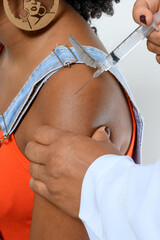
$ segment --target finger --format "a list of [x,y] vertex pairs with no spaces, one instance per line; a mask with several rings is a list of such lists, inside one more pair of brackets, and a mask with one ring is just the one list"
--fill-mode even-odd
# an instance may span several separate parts
[[146,0],[147,4],[148,4],[149,8],[152,12],[153,13],[157,12],[158,10],[159,12],[160,6],[160,1],[158,0]]
[[35,141],[36,141],[41,144],[45,145],[49,145],[50,144],[55,140],[64,134],[65,134],[65,131],[52,127],[44,125],[37,129],[34,135]]
[[29,183],[30,187],[34,192],[47,199],[48,199],[49,195],[49,192],[47,186],[42,182],[38,180],[36,180],[32,178],[31,178]]
[[25,154],[28,159],[32,162],[41,164],[45,164],[48,159],[48,147],[37,143],[35,142],[29,142],[26,147],[25,150]]
[[[108,135],[108,127],[107,129],[104,125],[103,127],[101,127],[93,134],[92,139],[97,140],[95,141],[99,141],[102,142],[100,143],[104,145],[102,146],[106,148],[104,149],[107,149],[107,154],[112,154],[121,155],[120,149],[119,147],[115,145],[111,142],[109,137],[110,133]],[[106,154],[105,152],[104,154]]]
[[150,52],[154,53],[159,55],[160,53],[160,45],[157,45],[148,40],[147,43],[147,47]]
[[110,142],[109,136],[110,138],[110,131],[108,127],[107,129],[104,125],[103,127],[98,128],[95,133],[94,133],[92,137],[93,139],[99,141],[104,142],[107,143],[105,142]]
[[38,180],[44,183],[46,183],[48,178],[45,167],[42,165],[37,164],[33,163],[31,163],[29,169],[29,171],[32,177],[36,180]]
[[133,17],[136,22],[141,25],[145,25],[145,20],[147,25],[151,25],[153,21],[153,14],[159,10],[159,0],[141,0],[137,0],[133,8]]
[[156,55],[156,59],[159,64],[160,64],[160,55]]
[[[154,31],[146,38],[149,40],[153,43],[160,46],[160,30],[159,31]],[[160,25],[159,24],[159,29],[160,29]]]

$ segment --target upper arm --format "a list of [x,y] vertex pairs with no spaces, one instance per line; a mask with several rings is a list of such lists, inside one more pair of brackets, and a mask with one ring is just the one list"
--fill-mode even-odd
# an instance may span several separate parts
[[[89,67],[83,64],[75,64],[68,68],[64,68],[51,77],[48,81],[43,87],[38,96],[36,103],[36,112],[41,118],[44,124],[72,131],[76,133],[82,134],[90,136],[97,127],[107,124],[114,131],[112,124],[114,127],[116,121],[115,117],[119,118],[121,113],[129,116],[128,107],[124,106],[125,104],[125,99],[120,87],[115,77],[108,72],[103,74],[99,77],[93,80],[84,88],[77,94],[75,95],[76,91],[93,76],[95,69]],[[119,100],[123,101],[121,105],[119,102]]]
[[[51,77],[51,79],[45,84],[40,93],[37,103],[39,113],[42,117],[44,124],[46,124],[67,130],[86,135],[91,135],[94,129],[100,125],[105,123],[104,118],[102,122],[102,110],[104,112],[104,108],[108,109],[107,108],[107,103],[105,100],[105,91],[104,87],[106,84],[103,75],[99,78],[95,79],[76,95],[75,96],[75,92],[87,81],[91,78],[95,70],[90,68],[83,64],[74,64],[69,68],[65,68],[61,70]],[[104,107],[104,100],[106,105]]]
[[[95,129],[103,125],[107,125],[111,130],[111,136],[113,141],[120,147],[123,145],[123,140],[129,139],[131,134],[130,116],[123,92],[116,80],[110,73],[103,73],[100,77],[95,79],[76,95],[74,93],[87,81],[91,78],[95,70],[90,68],[83,64],[75,64],[68,68],[64,68],[51,77],[41,90],[33,106],[36,113],[41,119],[42,124],[48,125],[81,134],[91,136]],[[31,239],[37,240],[41,235],[43,240],[43,232],[41,227],[44,226],[44,222],[46,222],[45,228],[49,229],[49,235],[56,220],[55,213],[62,218],[67,220],[68,217],[46,201],[36,196],[34,206]],[[127,123],[125,125],[123,119],[124,115]],[[118,103],[121,99],[122,104]],[[35,235],[36,231],[38,235]],[[39,236],[36,239],[35,236]]]

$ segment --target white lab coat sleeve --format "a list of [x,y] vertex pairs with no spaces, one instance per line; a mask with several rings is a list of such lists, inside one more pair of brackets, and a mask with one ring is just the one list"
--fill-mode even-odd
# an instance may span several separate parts
[[84,178],[81,193],[81,201],[79,217],[83,222],[91,240],[152,240],[160,240],[160,161],[153,165],[136,165],[131,158],[127,156],[105,155],[96,160],[88,169]]

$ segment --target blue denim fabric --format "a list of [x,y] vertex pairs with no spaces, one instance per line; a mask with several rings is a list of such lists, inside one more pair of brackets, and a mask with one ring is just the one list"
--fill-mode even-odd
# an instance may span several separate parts
[[[54,74],[62,68],[70,64],[77,63],[83,63],[74,48],[69,48],[64,45],[56,48],[34,71],[26,83],[18,94],[12,102],[4,114],[0,114],[0,123],[3,133],[3,138],[8,138],[14,131],[18,126],[22,118],[36,97],[41,88],[46,81]],[[138,164],[141,158],[141,145],[142,139],[143,121],[141,116],[135,104],[131,93],[124,79],[120,73],[117,67],[110,69],[110,71],[117,79],[126,91],[132,103],[135,116],[137,123],[137,135],[135,151],[134,158]],[[98,49],[88,46],[84,48],[93,56],[93,57],[99,61],[103,62],[106,58],[107,54]]]

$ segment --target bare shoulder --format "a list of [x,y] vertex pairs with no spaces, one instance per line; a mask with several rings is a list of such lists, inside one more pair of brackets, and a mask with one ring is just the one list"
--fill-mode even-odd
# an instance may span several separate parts
[[[132,131],[132,125],[130,111],[123,91],[116,78],[109,72],[105,72],[99,77],[93,80],[81,91],[75,96],[76,91],[93,76],[95,69],[89,67],[84,64],[75,64],[72,64],[70,68],[63,68],[53,75],[43,86],[27,114],[21,124],[17,133],[18,142],[23,142],[21,149],[24,149],[25,144],[31,139],[33,138],[33,133],[36,128],[44,124],[81,134],[91,136],[98,127],[105,125],[111,129],[111,140],[121,149],[124,154],[127,150],[130,142]],[[77,31],[73,31],[73,34],[78,41],[83,45],[87,45],[95,47],[105,51],[103,46],[95,34],[85,22],[79,29],[81,33],[83,27],[83,33],[81,36]],[[31,131],[25,131],[26,127]],[[65,39],[66,44],[68,44],[67,40]]]
[[[50,78],[46,84],[44,85],[37,98],[34,105],[36,106],[36,115],[41,117],[43,124],[46,124],[85,135],[91,136],[95,129],[105,124],[113,130],[113,140],[117,138],[116,132],[119,133],[118,129],[116,129],[116,124],[117,126],[120,119],[123,122],[125,116],[126,125],[122,129],[127,127],[126,132],[128,131],[129,139],[131,130],[130,125],[130,115],[127,103],[122,90],[114,76],[108,72],[93,80],[81,91],[75,96],[75,92],[87,81],[91,78],[95,70],[83,64],[75,64],[68,68],[62,69]],[[119,145],[123,141],[119,135],[117,142]],[[125,130],[122,135],[125,135]]]

